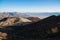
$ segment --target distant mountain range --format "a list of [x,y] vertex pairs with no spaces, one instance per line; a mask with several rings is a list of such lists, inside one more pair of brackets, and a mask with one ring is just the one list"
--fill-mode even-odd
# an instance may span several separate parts
[[40,13],[26,13],[14,12],[2,12],[4,13],[0,13],[0,15],[3,15],[5,17],[10,16],[21,17],[39,17],[41,19],[45,18],[52,15],[60,15],[60,12],[49,12],[51,13],[47,12],[43,13],[44,12]]
[[25,13],[21,13],[15,12],[3,12],[5,13],[0,13],[0,16],[6,17],[10,16],[8,17],[15,17],[13,16],[18,17],[31,17],[31,16]]

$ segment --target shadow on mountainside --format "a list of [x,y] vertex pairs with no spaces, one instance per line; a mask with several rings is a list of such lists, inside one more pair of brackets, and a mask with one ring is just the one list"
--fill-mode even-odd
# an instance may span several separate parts
[[55,16],[53,15],[49,17],[44,19],[37,22],[26,25],[22,25],[8,26],[4,27],[6,28],[1,28],[0,31],[2,32],[6,32],[8,35],[8,39],[6,40],[20,40],[21,39],[26,40],[30,40],[28,39],[33,40],[56,40],[60,39],[60,16]]

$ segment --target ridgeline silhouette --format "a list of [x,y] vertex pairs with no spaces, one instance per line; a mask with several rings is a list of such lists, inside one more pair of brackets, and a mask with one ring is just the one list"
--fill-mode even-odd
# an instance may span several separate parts
[[58,37],[60,38],[60,15],[58,16],[53,15],[51,16],[37,22],[32,23],[27,25],[18,25],[12,26],[8,26],[4,28],[1,28],[0,31],[2,32],[6,32],[8,35],[8,39],[6,40],[20,40],[21,38],[25,39],[24,38],[28,39],[31,38],[37,39],[35,38],[46,38],[51,37],[49,38]]

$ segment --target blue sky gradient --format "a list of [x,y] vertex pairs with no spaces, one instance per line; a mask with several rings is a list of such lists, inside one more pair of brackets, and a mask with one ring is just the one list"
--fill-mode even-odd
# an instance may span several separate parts
[[13,11],[22,12],[60,12],[60,0],[0,0],[0,12],[15,12]]

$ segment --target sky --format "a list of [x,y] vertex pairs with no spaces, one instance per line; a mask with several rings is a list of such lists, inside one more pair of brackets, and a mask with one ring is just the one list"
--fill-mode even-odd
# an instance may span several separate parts
[[0,0],[0,12],[16,12],[14,11],[19,12],[60,12],[60,0]]

